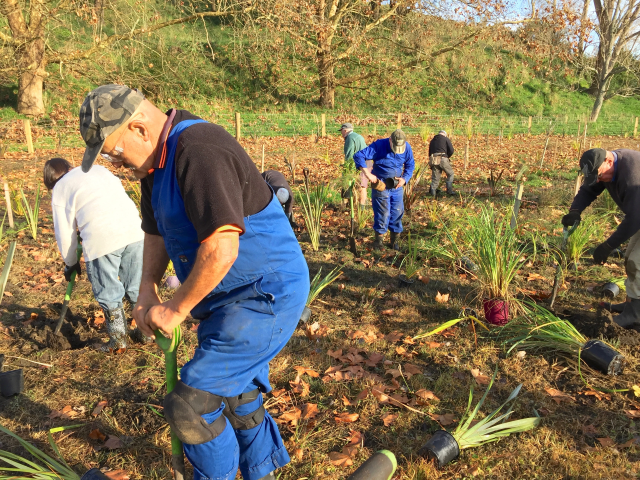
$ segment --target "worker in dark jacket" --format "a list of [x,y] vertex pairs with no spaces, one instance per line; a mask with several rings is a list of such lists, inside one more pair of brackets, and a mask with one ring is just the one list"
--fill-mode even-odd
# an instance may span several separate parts
[[446,183],[447,193],[454,196],[456,193],[453,189],[454,173],[450,163],[450,158],[454,153],[454,149],[446,131],[440,130],[438,134],[434,136],[429,145],[429,163],[432,173],[432,178],[430,192],[435,199],[443,170],[447,177]]
[[294,195],[286,179],[282,173],[274,170],[268,170],[262,173],[262,175],[267,184],[271,187],[284,209],[285,214],[289,220],[289,221],[293,229],[298,227],[294,220],[292,212],[294,201]]
[[625,215],[624,219],[613,234],[596,248],[593,254],[594,263],[601,264],[605,262],[612,251],[624,242],[630,240],[625,253],[625,266],[627,277],[625,284],[627,298],[625,303],[612,306],[614,310],[622,313],[613,318],[616,323],[625,328],[640,328],[640,245],[640,152],[624,149],[609,151],[597,148],[586,151],[580,159],[580,166],[584,175],[584,182],[573,201],[568,214],[562,218],[562,224],[566,227],[570,227],[580,222],[582,212],[606,189]]
[[[386,234],[387,230],[391,231],[390,246],[395,249],[399,248],[397,241],[398,236],[403,230],[401,221],[404,213],[403,196],[403,187],[412,177],[415,165],[413,154],[410,144],[406,140],[406,135],[399,128],[388,138],[377,140],[366,148],[355,153],[354,158],[355,166],[365,173],[372,186],[372,203],[374,214],[374,222],[375,240],[373,245],[376,250],[383,247],[382,237]],[[373,168],[367,167],[366,160],[374,160]]]

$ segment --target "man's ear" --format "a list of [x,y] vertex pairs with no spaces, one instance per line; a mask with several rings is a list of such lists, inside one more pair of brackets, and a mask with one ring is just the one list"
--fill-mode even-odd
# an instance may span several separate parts
[[142,120],[137,119],[132,121],[131,121],[128,127],[134,133],[138,134],[143,140],[148,141],[149,139],[149,132],[146,126]]

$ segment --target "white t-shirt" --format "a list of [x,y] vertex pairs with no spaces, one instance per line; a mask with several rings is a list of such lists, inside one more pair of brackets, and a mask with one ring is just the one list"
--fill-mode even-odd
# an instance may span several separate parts
[[85,261],[90,261],[143,239],[145,235],[141,229],[141,220],[136,206],[126,193],[119,179],[102,166],[94,165],[88,173],[83,173],[80,167],[72,169],[57,182],[52,191],[52,211],[57,244],[66,264],[71,266],[77,263],[77,247],[76,228],[79,230],[83,244],[83,253]]

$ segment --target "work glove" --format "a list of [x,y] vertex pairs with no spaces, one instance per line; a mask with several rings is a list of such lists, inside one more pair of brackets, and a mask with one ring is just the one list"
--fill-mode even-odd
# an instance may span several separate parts
[[79,262],[72,266],[69,266],[65,265],[64,273],[64,277],[68,283],[71,279],[71,276],[72,272],[76,272],[78,276],[81,274],[81,267]]
[[562,217],[562,218],[561,222],[564,227],[569,228],[573,227],[576,222],[578,226],[580,224],[581,218],[580,212],[579,212],[575,210],[570,210],[569,213]]
[[601,243],[594,251],[593,255],[594,263],[597,264],[604,264],[611,253],[613,249],[605,242]]
[[377,182],[372,184],[372,188],[378,191],[384,191],[386,188],[385,182],[379,179],[378,180]]

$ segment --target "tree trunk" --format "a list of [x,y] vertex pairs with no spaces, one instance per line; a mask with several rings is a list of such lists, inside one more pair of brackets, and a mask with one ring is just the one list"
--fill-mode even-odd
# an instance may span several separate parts
[[590,122],[595,122],[598,118],[601,109],[605,99],[606,91],[606,85],[601,84],[596,94],[595,99],[590,118]]
[[[581,17],[581,29],[584,28],[588,18],[588,11],[591,0],[584,0],[583,10]],[[585,32],[581,31],[580,34],[578,49],[580,55],[584,55],[585,46],[584,43],[584,38],[583,36]]]
[[333,109],[335,104],[335,85],[334,68],[329,55],[322,51],[319,51],[317,58],[318,69],[320,88],[320,92],[319,105],[325,108]]
[[95,0],[94,5],[96,15],[97,19],[96,32],[96,36],[101,39],[102,35],[102,31],[104,18],[105,0]]
[[19,113],[32,116],[36,116],[43,115],[45,111],[43,100],[43,77],[38,70],[32,71],[25,71],[20,75],[18,91],[18,102],[17,109]]

